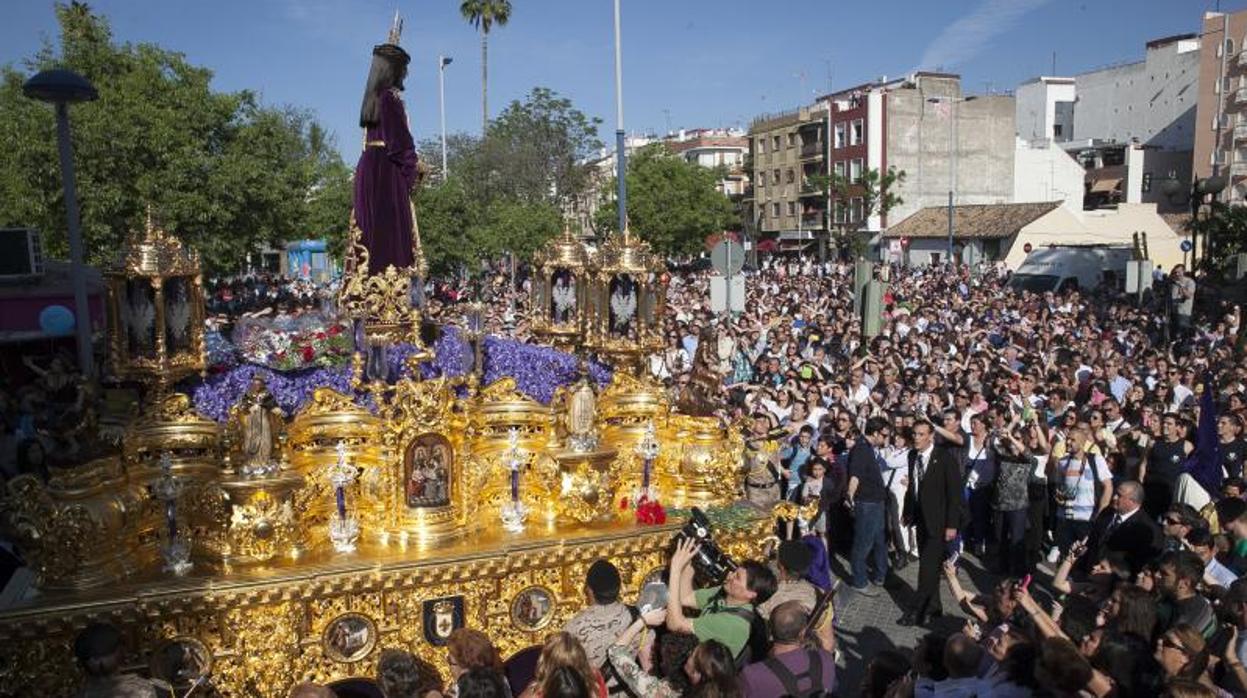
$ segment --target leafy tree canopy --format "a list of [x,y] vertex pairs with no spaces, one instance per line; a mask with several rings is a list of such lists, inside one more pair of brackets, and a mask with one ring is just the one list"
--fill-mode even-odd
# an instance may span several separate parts
[[30,73],[61,66],[83,74],[99,91],[98,101],[72,106],[70,116],[87,263],[109,263],[129,232],[141,228],[149,204],[162,225],[200,250],[209,271],[239,271],[248,253],[289,239],[344,236],[350,203],[350,174],[324,130],[305,112],[291,108],[265,107],[252,92],[221,93],[210,89],[211,70],[189,64],[184,55],[149,44],[115,43],[107,20],[80,2],[56,5],[61,34],[60,54],[48,43],[19,69],[11,64],[0,70],[0,225],[34,226],[42,231],[50,255],[66,256],[68,246],[53,113],[49,106],[26,98],[20,89]]
[[[740,226],[740,218],[728,197],[715,188],[721,173],[700,166],[670,152],[664,144],[658,143],[638,149],[627,163],[628,211],[630,231],[649,242],[659,254],[680,256],[702,250],[706,236]],[[613,179],[611,185],[603,189],[603,197],[595,222],[599,229],[617,231],[618,211],[614,197],[616,185]]]

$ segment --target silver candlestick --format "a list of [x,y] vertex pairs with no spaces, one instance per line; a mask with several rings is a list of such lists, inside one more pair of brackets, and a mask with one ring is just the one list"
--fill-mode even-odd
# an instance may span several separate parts
[[171,453],[167,451],[162,453],[160,460],[161,477],[152,484],[153,495],[164,504],[165,534],[160,550],[165,563],[164,570],[170,571],[179,576],[186,574],[193,566],[190,557],[192,547],[188,536],[179,531],[177,523],[177,501],[184,488],[182,481],[172,473],[173,466]]
[[656,499],[656,492],[651,483],[651,478],[653,465],[661,450],[661,443],[657,440],[655,425],[651,419],[646,425],[642,439],[635,445],[635,452],[642,460],[643,466],[641,484],[634,500],[638,501],[643,497],[652,500]]
[[336,447],[337,459],[328,469],[327,479],[334,486],[336,511],[329,523],[329,537],[336,552],[347,553],[355,551],[360,531],[359,520],[353,516],[348,516],[346,505],[345,488],[357,478],[356,468],[347,462],[345,442],[339,441]]
[[508,432],[508,447],[503,454],[503,460],[510,473],[510,500],[502,506],[500,513],[503,528],[509,532],[518,533],[523,531],[528,512],[528,508],[520,501],[519,490],[519,482],[520,470],[527,458],[527,454],[519,444],[519,430],[513,426]]

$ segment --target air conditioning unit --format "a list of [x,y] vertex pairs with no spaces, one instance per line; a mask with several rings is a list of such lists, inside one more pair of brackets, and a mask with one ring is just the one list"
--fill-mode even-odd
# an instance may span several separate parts
[[30,228],[0,228],[0,280],[21,280],[42,276],[44,272],[43,256],[39,232]]

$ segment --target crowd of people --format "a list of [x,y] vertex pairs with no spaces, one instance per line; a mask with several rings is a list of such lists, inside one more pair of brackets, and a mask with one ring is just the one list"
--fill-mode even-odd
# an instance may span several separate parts
[[[628,689],[634,695],[761,696],[826,694],[885,696],[1214,696],[1247,694],[1247,636],[1247,515],[1244,474],[1247,379],[1241,309],[1196,291],[1199,282],[1176,268],[1141,302],[1112,288],[1031,295],[1008,290],[1004,270],[955,267],[876,267],[876,277],[886,281],[880,332],[865,338],[854,301],[851,265],[800,260],[771,263],[748,275],[747,311],[727,320],[710,310],[707,274],[675,272],[669,279],[665,349],[649,357],[644,368],[671,391],[673,404],[710,374],[719,416],[747,433],[742,499],[767,511],[784,499],[812,508],[768,561],[744,561],[716,587],[694,590],[687,545],[673,551],[666,608],[631,609],[621,602],[617,571],[604,560],[589,570],[586,610],[543,645],[532,682],[517,686],[485,634],[464,628],[451,639],[448,687],[414,657],[396,650],[383,654],[378,682],[386,696],[596,696]],[[861,686],[835,686],[847,658],[836,653],[833,613],[816,613],[817,599],[830,586],[846,599],[878,597],[911,563],[918,566],[916,590],[898,595],[897,622],[926,632],[916,647],[879,651],[859,670]],[[489,296],[488,331],[527,340],[525,277],[498,266],[476,285],[453,279],[429,284],[427,302],[430,317],[459,325],[463,301]],[[963,589],[965,564],[991,573],[982,596]],[[966,620],[959,632],[946,632],[944,597],[954,599]],[[295,695],[325,695],[323,687],[299,686]],[[260,299],[272,290],[236,294]]]

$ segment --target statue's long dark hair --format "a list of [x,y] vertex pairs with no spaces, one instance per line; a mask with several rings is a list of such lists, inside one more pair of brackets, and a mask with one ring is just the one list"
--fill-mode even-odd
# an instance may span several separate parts
[[403,89],[403,81],[407,74],[407,66],[406,53],[394,46],[397,52],[383,51],[390,45],[384,45],[375,50],[361,106],[360,119],[361,129],[377,126],[381,117],[378,96],[381,91],[392,88]]

